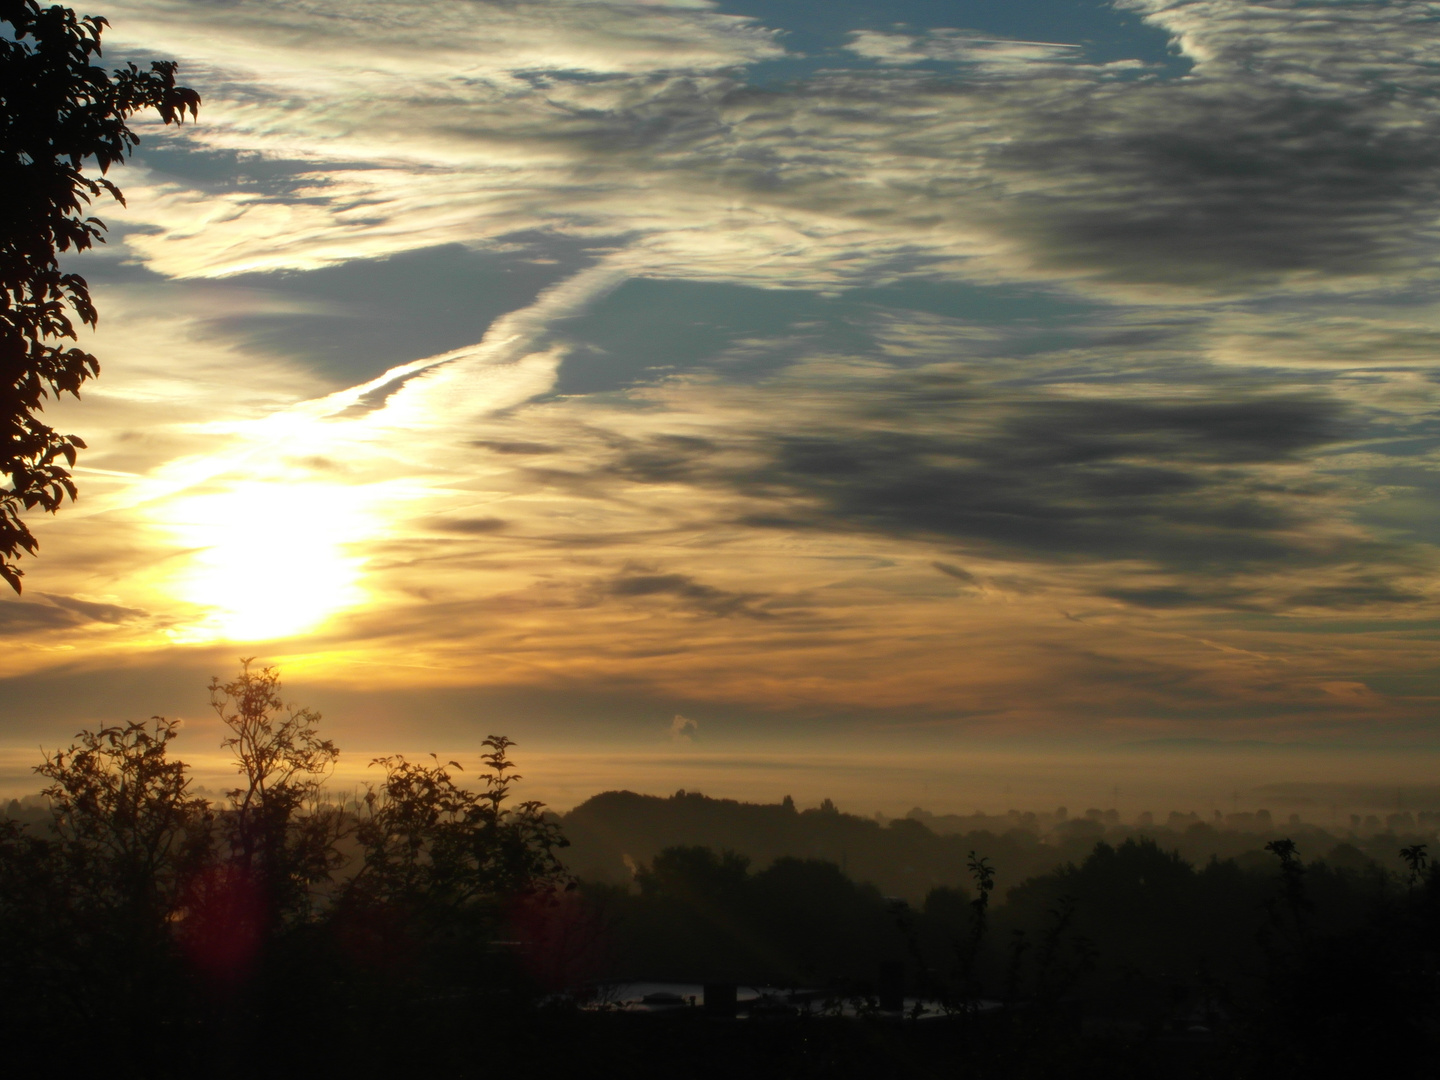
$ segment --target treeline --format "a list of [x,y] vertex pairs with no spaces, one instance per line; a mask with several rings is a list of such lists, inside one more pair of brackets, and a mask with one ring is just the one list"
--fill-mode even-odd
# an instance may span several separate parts
[[1432,828],[1367,835],[1337,835],[1313,825],[1276,826],[1267,815],[1233,815],[1218,824],[1174,812],[1163,826],[1152,823],[1125,825],[1098,810],[1084,816],[1020,814],[936,817],[919,810],[887,823],[839,811],[829,799],[818,808],[799,810],[790,798],[774,804],[745,803],[682,791],[667,797],[614,791],[595,795],[559,819],[571,846],[565,858],[576,874],[587,880],[623,884],[667,847],[703,846],[736,852],[760,869],[785,856],[832,862],[853,879],[874,884],[882,893],[920,904],[932,889],[965,881],[970,851],[982,852],[994,863],[1002,898],[1011,887],[1085,859],[1098,842],[1118,846],[1128,839],[1147,840],[1199,866],[1214,858],[1235,860],[1243,867],[1259,867],[1272,861],[1263,846],[1283,831],[1303,847],[1309,857],[1333,867],[1368,872],[1402,872],[1399,849],[1434,839]]
[[883,961],[905,961],[909,992],[941,1001],[972,992],[1003,1000],[1020,994],[1035,944],[1062,927],[1056,946],[1082,964],[1084,996],[1094,1012],[1169,1023],[1227,999],[1239,1000],[1264,967],[1263,942],[1279,943],[1301,932],[1314,941],[1365,930],[1372,922],[1388,924],[1424,958],[1411,920],[1399,916],[1421,902],[1430,881],[1424,849],[1407,849],[1418,862],[1412,879],[1302,862],[1291,840],[1272,841],[1265,865],[1247,869],[1232,860],[1213,860],[1199,868],[1148,839],[1129,839],[1116,846],[1100,841],[1083,859],[999,893],[991,860],[972,852],[967,883],[933,889],[918,906],[883,894],[871,884],[855,882],[831,862],[784,857],[756,871],[742,855],[703,847],[668,848],[638,872],[633,889],[582,881],[581,890],[593,905],[607,909],[613,929],[611,976],[792,987],[871,988]]

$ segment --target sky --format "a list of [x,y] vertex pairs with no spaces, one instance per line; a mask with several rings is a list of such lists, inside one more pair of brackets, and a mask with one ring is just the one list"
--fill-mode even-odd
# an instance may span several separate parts
[[1047,798],[1163,799],[1231,800],[1266,781],[1396,783],[1434,774],[1437,740],[1440,501],[1440,13],[1434,3],[1199,0],[673,0],[107,0],[107,61],[173,58],[205,100],[197,124],[139,121],[140,150],[117,176],[129,205],[99,207],[111,242],[66,264],[89,278],[102,321],[83,343],[102,359],[102,378],[46,415],[84,438],[79,502],[33,524],[43,553],[25,562],[25,594],[0,603],[0,699],[7,784],[24,786],[29,757],[85,726],[164,713],[186,719],[196,753],[218,741],[204,687],[247,655],[280,667],[290,696],[320,708],[358,775],[373,752],[470,752],[493,730],[531,748],[536,783],[560,802],[624,783],[777,797],[789,787],[892,806]]

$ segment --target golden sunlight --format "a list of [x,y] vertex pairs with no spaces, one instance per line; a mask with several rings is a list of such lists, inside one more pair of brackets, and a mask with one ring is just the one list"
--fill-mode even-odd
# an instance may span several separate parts
[[336,485],[250,481],[221,492],[184,497],[171,506],[170,527],[193,552],[188,568],[173,585],[177,597],[205,608],[209,614],[176,634],[189,642],[221,640],[247,641],[279,638],[314,629],[333,614],[364,599],[359,583],[362,560],[348,552],[347,546],[367,535],[368,515],[364,511],[361,489]]

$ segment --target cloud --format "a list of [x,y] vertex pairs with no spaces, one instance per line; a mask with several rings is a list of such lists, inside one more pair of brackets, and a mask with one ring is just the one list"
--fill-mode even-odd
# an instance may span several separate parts
[[750,68],[782,56],[778,29],[701,4],[185,3],[115,0],[113,49],[178,56],[207,97],[199,126],[146,132],[109,258],[94,262],[106,374],[83,404],[56,403],[55,419],[89,438],[80,504],[39,523],[52,595],[105,597],[109,606],[9,605],[36,647],[6,661],[15,668],[59,663],[66,649],[143,653],[199,632],[218,601],[181,585],[238,524],[258,520],[257,539],[315,540],[354,572],[354,596],[289,650],[350,679],[565,688],[580,702],[597,687],[698,714],[684,694],[793,714],[1021,718],[1102,724],[1344,711],[1318,687],[1431,663],[1400,628],[1433,612],[1437,379],[1435,34],[1424,4],[1131,3],[1187,52],[1190,74],[1110,63],[1001,28],[868,28],[787,82],[748,83]]
[[671,740],[677,742],[693,742],[698,735],[699,725],[697,721],[685,717],[677,713],[671,721],[669,730]]
[[504,519],[492,517],[440,519],[433,524],[437,530],[465,535],[482,535],[504,530],[508,524]]
[[50,594],[42,594],[45,598],[58,607],[74,612],[91,621],[115,624],[123,623],[145,618],[148,612],[115,604],[82,600],[75,597]]
[[[345,387],[363,382],[405,362],[433,356],[477,343],[497,318],[532,305],[545,290],[599,261],[597,255],[583,246],[556,236],[519,236],[481,250],[450,244],[381,258],[356,260],[305,274],[279,272],[244,274],[225,279],[224,292],[247,290],[263,298],[285,299],[208,319],[207,333],[213,338],[241,345],[250,352],[286,357]],[[383,402],[385,391],[370,406]]]
[[[741,521],[768,528],[859,530],[978,545],[980,549],[1033,558],[1140,559],[1161,566],[1230,570],[1279,561],[1315,562],[1354,558],[1367,547],[1355,537],[1324,540],[1307,531],[1320,510],[1301,482],[1277,483],[1267,468],[1297,462],[1356,433],[1358,424],[1337,402],[1313,396],[1264,396],[1253,399],[1117,401],[1004,396],[943,368],[855,381],[848,409],[829,411],[813,430],[793,414],[788,430],[753,431],[707,446],[654,440],[623,448],[608,467],[616,475],[639,483],[690,483],[725,488],[750,501]],[[867,415],[906,421],[902,428],[868,419]],[[826,431],[851,409],[842,431]]]
[[503,455],[542,455],[555,453],[559,451],[560,447],[556,445],[518,440],[485,440],[472,440],[472,445]]
[[755,606],[756,601],[764,598],[756,595],[732,592],[701,583],[688,575],[676,573],[650,573],[629,570],[607,583],[606,591],[610,596],[621,598],[667,597],[672,599],[683,608],[709,617],[726,618],[737,615],[754,619],[775,618],[774,613]]
[[[971,64],[995,68],[1081,60],[1083,52],[1082,46],[984,37],[974,31],[939,29],[919,35],[862,31],[853,31],[848,48],[858,56],[888,64],[902,65],[930,61]],[[1138,60],[1126,66],[1143,66]]]
[[931,565],[941,573],[958,581],[969,587],[976,587],[979,583],[974,575],[962,568],[945,562],[935,561]]
[[76,626],[87,621],[76,612],[62,608],[23,602],[9,601],[0,604],[0,630],[7,634],[23,635],[42,630]]
[[0,634],[36,642],[54,639],[54,634],[84,628],[89,634],[101,627],[125,628],[140,625],[149,630],[149,612],[116,604],[84,600],[71,596],[41,593],[47,604],[16,600],[0,603]]
[[[879,56],[953,65],[948,71],[828,70],[778,90],[749,87],[734,76],[747,65],[781,56],[774,33],[755,22],[692,7],[609,4],[389,4],[371,20],[368,5],[240,4],[200,8],[154,0],[123,0],[113,18],[123,43],[193,58],[208,98],[205,125],[157,137],[161,154],[137,204],[151,227],[129,241],[141,258],[169,274],[220,274],[248,268],[318,266],[462,240],[473,244],[528,228],[627,238],[636,265],[655,275],[818,286],[877,279],[909,259],[953,275],[1043,276],[1125,296],[1232,293],[1256,285],[1304,290],[1329,281],[1423,280],[1435,248],[1435,114],[1429,8],[1419,2],[1357,6],[1205,2],[1129,5],[1174,37],[1195,65],[1186,79],[1135,78],[1111,64],[1051,63],[1074,49],[940,28],[914,33],[858,32],[854,46]],[[215,177],[176,164],[187,147],[270,178],[216,191]]]

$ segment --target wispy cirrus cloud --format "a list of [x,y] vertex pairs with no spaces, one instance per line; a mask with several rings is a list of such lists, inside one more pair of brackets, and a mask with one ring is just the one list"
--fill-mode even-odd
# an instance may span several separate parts
[[[990,38],[972,31],[942,29],[919,35],[858,30],[852,34],[849,49],[859,56],[886,64],[906,65],[927,61],[941,61],[1002,70],[1013,65],[1075,61],[1082,58],[1084,49],[1079,45]],[[1138,61],[1131,61],[1126,67],[1144,66]]]
[[[1427,215],[1434,196],[1434,116],[1425,5],[1394,4],[1364,9],[1194,3],[1142,9],[1196,60],[1186,79],[1114,79],[1107,65],[1001,68],[985,78],[875,71],[831,71],[780,92],[748,88],[731,73],[779,49],[759,24],[693,8],[542,4],[478,8],[423,5],[372,19],[359,9],[318,5],[135,6],[130,32],[212,64],[211,113],[187,145],[293,165],[290,197],[188,188],[183,177],[165,178],[149,198],[159,228],[132,243],[156,267],[185,274],[328,262],[539,227],[631,236],[640,263],[659,273],[789,285],[830,283],[976,262],[970,273],[1032,274],[1119,287],[1215,290],[1422,276],[1436,238]],[[956,30],[904,37],[928,57],[959,59],[976,39]],[[1031,43],[986,41],[995,55],[1024,56]],[[417,61],[412,40],[445,40]],[[591,61],[571,38],[598,41]],[[611,39],[653,43],[637,50],[612,46]]]

